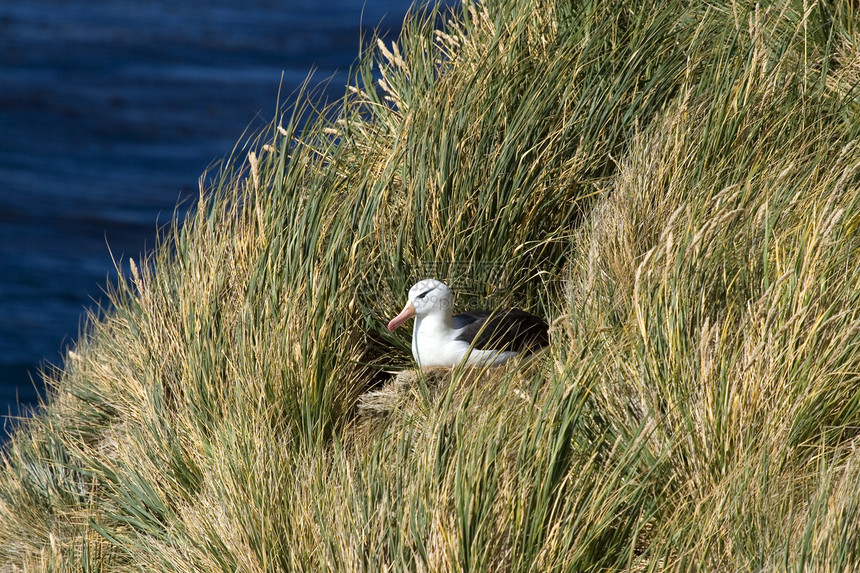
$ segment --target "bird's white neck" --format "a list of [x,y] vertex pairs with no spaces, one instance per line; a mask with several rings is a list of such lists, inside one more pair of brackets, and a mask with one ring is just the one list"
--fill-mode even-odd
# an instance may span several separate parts
[[[416,317],[413,327],[412,342],[412,352],[415,359],[419,364],[428,362],[439,350],[432,341],[443,342],[447,342],[453,332],[453,324],[452,315],[449,311],[430,314],[422,317]],[[431,343],[435,346],[427,346]]]

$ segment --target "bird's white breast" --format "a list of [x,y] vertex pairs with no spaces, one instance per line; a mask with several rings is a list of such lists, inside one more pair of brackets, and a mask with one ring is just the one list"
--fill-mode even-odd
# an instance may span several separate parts
[[460,364],[468,353],[467,364],[471,366],[498,366],[514,356],[517,352],[472,349],[470,354],[470,343],[456,339],[461,329],[454,329],[444,321],[432,315],[417,318],[413,328],[412,345],[412,355],[420,367],[438,366],[451,367]]

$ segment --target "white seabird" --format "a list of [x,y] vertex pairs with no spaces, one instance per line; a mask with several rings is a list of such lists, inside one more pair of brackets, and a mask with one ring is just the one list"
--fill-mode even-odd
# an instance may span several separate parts
[[541,319],[527,312],[517,309],[496,312],[476,311],[453,315],[453,294],[446,284],[434,279],[425,279],[415,284],[409,291],[408,300],[403,310],[388,323],[388,330],[393,331],[409,319],[415,317],[412,338],[412,355],[420,367],[437,366],[451,367],[460,365],[466,357],[466,366],[498,366],[520,353],[530,353],[548,345],[548,325]]

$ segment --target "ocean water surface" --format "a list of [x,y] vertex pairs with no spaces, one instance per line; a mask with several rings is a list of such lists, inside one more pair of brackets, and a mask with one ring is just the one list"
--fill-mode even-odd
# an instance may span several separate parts
[[274,117],[279,91],[285,101],[314,69],[313,82],[329,81],[330,96],[342,96],[351,65],[357,60],[361,39],[377,28],[393,41],[411,4],[410,0],[249,1],[205,0],[130,2],[126,0],[0,0],[0,414],[7,429],[8,417],[26,413],[42,391],[39,369],[61,364],[64,351],[77,338],[85,310],[105,302],[104,287],[115,273],[114,260],[126,261],[153,247],[157,230],[194,203],[200,175],[216,160],[229,154],[246,129],[259,129]]

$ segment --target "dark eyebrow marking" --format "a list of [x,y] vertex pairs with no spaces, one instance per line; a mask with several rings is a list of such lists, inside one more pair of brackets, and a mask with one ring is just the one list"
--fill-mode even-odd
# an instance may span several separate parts
[[416,299],[419,299],[424,297],[425,296],[435,288],[436,287],[432,288],[431,288],[425,291],[416,297]]

